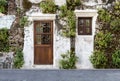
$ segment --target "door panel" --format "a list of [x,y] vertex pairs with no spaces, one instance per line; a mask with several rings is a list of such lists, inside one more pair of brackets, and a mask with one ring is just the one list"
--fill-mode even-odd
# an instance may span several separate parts
[[34,55],[35,53],[34,60],[34,64],[53,64],[53,31],[52,33],[53,29],[53,22],[51,21],[34,21]]

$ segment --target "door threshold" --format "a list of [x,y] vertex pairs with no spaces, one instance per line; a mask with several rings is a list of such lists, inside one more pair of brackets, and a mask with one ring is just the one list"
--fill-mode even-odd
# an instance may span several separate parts
[[35,69],[57,69],[52,65],[33,65],[32,68]]

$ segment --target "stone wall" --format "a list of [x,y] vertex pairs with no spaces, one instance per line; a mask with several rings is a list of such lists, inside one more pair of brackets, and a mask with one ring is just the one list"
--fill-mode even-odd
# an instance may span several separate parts
[[0,52],[0,69],[12,69],[13,67],[13,54],[15,53],[11,52],[7,53],[3,52]]

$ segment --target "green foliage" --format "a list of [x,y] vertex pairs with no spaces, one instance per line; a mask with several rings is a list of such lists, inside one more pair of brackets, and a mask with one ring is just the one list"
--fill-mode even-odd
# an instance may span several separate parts
[[90,58],[90,60],[95,68],[106,68],[107,66],[106,67],[107,63],[107,59],[104,53],[104,52],[97,50],[96,51],[95,50],[93,54]]
[[23,27],[27,25],[28,25],[28,18],[26,16],[22,16],[24,17],[20,18],[20,26]]
[[62,5],[60,8],[60,15],[59,13],[60,18],[63,18],[67,16],[67,12],[68,10],[66,5]]
[[43,13],[49,13],[53,14],[56,13],[57,8],[53,0],[47,0],[45,1],[40,3],[40,8],[41,8]]
[[67,4],[67,9],[71,10],[75,10],[76,5],[77,6],[80,6],[81,5],[81,1],[79,0],[66,0]]
[[0,0],[0,12],[4,13],[5,11],[5,6],[7,5],[7,1],[5,0]]
[[75,56],[75,52],[71,51],[67,51],[67,53],[61,55],[62,58],[59,63],[60,64],[60,68],[63,69],[75,69],[77,67],[75,65],[78,59],[78,58],[79,57]]
[[[75,32],[76,27],[76,23],[75,16],[74,12],[70,10],[65,11],[67,12],[60,14],[64,17],[65,15],[66,17],[67,27],[66,25],[63,29],[63,35],[67,37],[75,37],[76,30]],[[62,14],[63,14],[64,15],[62,15]]]
[[[120,66],[120,15],[119,17],[120,13],[120,2],[116,2],[115,4],[110,7],[112,8],[106,9],[100,9],[98,12],[99,16],[98,17],[99,26],[100,26],[97,33],[95,37],[95,52],[94,50],[93,54],[90,59],[92,59],[91,62],[92,62],[94,67],[97,68],[116,68],[120,68],[119,64]],[[96,64],[97,64],[96,61],[100,60],[98,61],[103,60],[105,61],[97,63],[100,65],[97,67]],[[105,58],[104,58],[100,55],[104,55]],[[98,58],[99,55],[102,58]],[[103,66],[104,62],[105,63],[104,67]],[[94,59],[96,60],[93,60]]]
[[2,29],[0,29],[0,52],[8,52],[9,50],[9,42],[8,37],[9,39],[8,29],[4,28]]
[[16,69],[20,69],[23,65],[24,64],[24,60],[23,53],[21,49],[17,49],[15,53],[14,60],[14,66]]
[[111,33],[106,33],[104,34],[103,32],[99,32],[96,34],[95,41],[95,48],[101,50],[108,48],[108,46],[112,39],[112,37]]
[[119,32],[120,30],[120,21],[119,23],[120,19],[120,18],[116,19],[115,18],[112,22],[111,20],[110,26],[111,24],[111,29],[116,32]]
[[112,59],[114,67],[115,68],[120,68],[120,49],[119,49],[115,50],[115,51],[112,55]]
[[110,22],[111,16],[109,12],[105,9],[100,9],[98,12],[99,16],[98,17],[99,20],[105,23],[108,22],[106,23]]
[[25,11],[29,10],[32,6],[32,3],[28,1],[30,0],[24,0],[22,3],[23,7]]

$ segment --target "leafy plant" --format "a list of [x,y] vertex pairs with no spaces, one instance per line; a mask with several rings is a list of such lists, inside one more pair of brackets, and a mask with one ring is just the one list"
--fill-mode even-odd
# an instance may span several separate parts
[[15,53],[14,60],[14,67],[17,69],[19,69],[23,66],[24,62],[23,54],[22,49],[17,49]]
[[5,0],[0,0],[0,12],[4,13],[5,11],[5,6],[7,5],[7,1]]
[[68,10],[66,5],[62,5],[60,8],[60,15],[59,13],[60,18],[63,18],[67,16],[67,12]]
[[81,5],[81,1],[79,0],[66,0],[67,4],[67,9],[71,10],[75,10],[76,5],[77,6],[80,6]]
[[[95,37],[95,51],[94,51],[92,56],[91,58],[91,62],[92,62],[94,67],[97,68],[120,68],[119,64],[120,60],[119,62],[119,57],[120,51],[119,53],[120,47],[120,15],[119,17],[120,13],[120,2],[116,2],[115,4],[111,6],[111,8],[106,9],[104,8],[99,10],[98,13],[99,15],[98,16],[99,28],[97,29],[98,31]],[[100,61],[104,60],[103,61],[103,62]],[[103,54],[103,58],[102,56]]]
[[67,51],[67,53],[61,55],[62,58],[59,63],[60,64],[60,68],[63,69],[75,69],[77,67],[75,65],[78,59],[78,58],[79,57],[75,56],[75,52],[71,51]]
[[104,53],[104,52],[97,50],[96,51],[95,50],[93,54],[90,58],[90,60],[95,68],[106,68],[107,66],[107,59]]
[[4,28],[3,28],[1,29],[0,30],[0,50],[1,52],[5,52],[9,51],[9,42],[8,37],[9,39],[8,29]]
[[76,34],[75,28],[76,30],[76,24],[75,15],[73,11],[69,10],[67,10],[64,15],[64,12],[63,15],[61,14],[63,16],[67,15],[66,16],[66,20],[67,24],[68,25],[64,26],[63,31],[63,35],[67,37],[75,37],[75,32]]
[[22,16],[24,17],[20,18],[20,26],[23,27],[27,25],[28,25],[28,18],[26,16]]
[[41,8],[43,13],[49,13],[53,14],[56,13],[57,8],[54,2],[52,1],[54,0],[47,0],[45,1],[44,1],[40,3],[40,8]]
[[107,48],[112,39],[112,37],[111,33],[107,32],[109,33],[104,34],[103,32],[100,32],[96,34],[95,41],[95,48],[100,50],[105,49]]
[[105,23],[106,22],[110,22],[111,16],[108,10],[106,9],[102,9],[98,10],[98,15],[99,13],[98,19],[103,22]]
[[114,67],[115,68],[120,68],[120,49],[119,49],[115,50],[115,51],[112,55],[112,59]]

